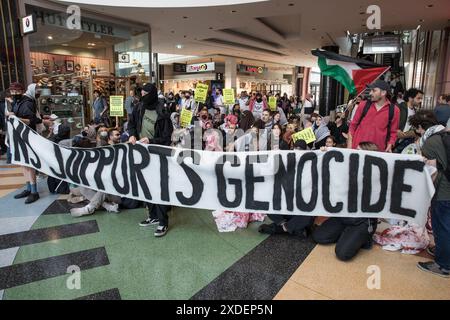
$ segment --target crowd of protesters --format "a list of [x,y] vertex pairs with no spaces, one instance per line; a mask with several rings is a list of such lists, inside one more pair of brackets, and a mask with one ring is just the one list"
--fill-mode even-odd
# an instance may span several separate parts
[[[202,130],[201,149],[209,151],[241,152],[269,150],[319,150],[326,153],[330,148],[348,148],[384,152],[422,154],[426,163],[437,168],[435,180],[437,191],[431,206],[431,224],[436,246],[428,248],[429,253],[435,255],[435,261],[422,263],[417,266],[423,270],[445,277],[449,276],[450,262],[450,173],[447,177],[447,152],[444,135],[450,116],[449,95],[439,96],[439,106],[433,111],[420,110],[424,92],[414,88],[393,95],[391,85],[380,79],[369,86],[370,95],[357,97],[351,101],[344,112],[337,112],[330,117],[319,114],[310,93],[304,99],[266,92],[241,92],[234,104],[225,105],[221,89],[209,93],[204,103],[195,101],[194,90],[163,95],[154,84],[148,84],[130,93],[130,97],[126,99],[127,121],[122,127],[110,128],[101,123],[107,108],[98,92],[94,104],[95,120],[74,138],[69,140],[71,145],[81,147],[101,146],[119,143],[133,143],[154,144],[184,148],[195,148],[199,145],[194,139],[196,130]],[[377,219],[357,218],[332,218],[315,227],[315,218],[303,216],[264,215],[259,213],[250,213],[214,211],[213,215],[220,231],[231,231],[245,227],[252,221],[273,221],[259,226],[259,232],[269,234],[287,234],[304,238],[311,234],[313,239],[320,244],[336,243],[336,256],[343,261],[351,260],[361,249],[371,249],[374,238],[380,243],[389,242],[387,238],[374,237],[378,225]],[[75,188],[70,191],[69,202],[76,203],[89,200],[89,204],[82,208],[71,210],[74,217],[91,214],[101,207],[116,213],[120,207],[129,208],[139,204],[82,188]],[[49,120],[40,117],[35,104],[35,87],[30,88],[25,95],[23,88],[16,84],[10,87],[10,95],[1,98],[10,105],[9,114],[14,114],[36,131],[37,125]],[[140,223],[142,227],[156,225],[155,237],[162,237],[168,233],[170,206],[146,204],[148,218]],[[27,204],[38,200],[34,170],[25,169],[24,173],[28,179],[26,189],[15,198],[27,197]],[[294,134],[310,127],[315,136],[315,141],[308,144],[304,141],[294,139]],[[404,222],[392,221],[395,227],[406,228],[405,234],[418,231],[414,226],[408,226]],[[186,124],[180,122],[183,109],[192,112],[192,121]],[[269,106],[269,100],[273,95],[276,99],[276,106]],[[68,139],[65,135],[53,141],[59,143]]]

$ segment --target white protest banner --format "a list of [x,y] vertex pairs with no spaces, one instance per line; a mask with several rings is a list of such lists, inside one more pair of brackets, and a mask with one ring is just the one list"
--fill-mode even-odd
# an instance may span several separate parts
[[383,153],[356,150],[332,149],[325,151],[268,151],[227,153],[171,148],[157,145],[123,144],[92,149],[66,148],[53,143],[34,132],[15,117],[8,119],[8,132],[13,163],[34,168],[50,176],[95,190],[124,197],[160,204],[215,210],[231,210],[246,212],[316,216],[390,218],[406,220],[423,226],[426,221],[429,204],[435,191],[430,174],[420,156]]

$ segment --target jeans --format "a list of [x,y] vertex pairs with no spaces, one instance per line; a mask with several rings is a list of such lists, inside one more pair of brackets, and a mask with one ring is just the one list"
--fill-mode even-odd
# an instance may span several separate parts
[[438,201],[434,200],[431,205],[432,215],[432,226],[435,243],[436,244],[435,251],[435,261],[440,267],[450,271],[450,201]]

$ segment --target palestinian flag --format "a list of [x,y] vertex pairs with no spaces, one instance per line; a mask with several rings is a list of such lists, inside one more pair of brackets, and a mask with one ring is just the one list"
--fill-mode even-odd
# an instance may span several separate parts
[[352,94],[358,95],[364,91],[367,86],[377,79],[391,68],[387,67],[365,60],[352,58],[352,57],[345,56],[323,50],[317,49],[312,51],[312,54],[318,57],[318,62],[321,72],[324,76],[328,76],[338,81]]

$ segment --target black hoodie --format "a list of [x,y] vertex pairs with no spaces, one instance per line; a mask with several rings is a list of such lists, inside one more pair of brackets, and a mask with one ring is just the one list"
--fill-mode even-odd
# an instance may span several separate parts
[[148,94],[141,98],[140,103],[133,110],[128,126],[129,135],[136,137],[137,140],[141,139],[142,122],[145,114],[145,110],[154,110],[157,112],[158,116],[155,126],[155,137],[149,142],[153,144],[170,145],[171,141],[171,135],[173,130],[173,126],[170,117],[170,110],[165,110],[164,103],[163,101],[158,99],[157,88],[153,85],[148,86]]

